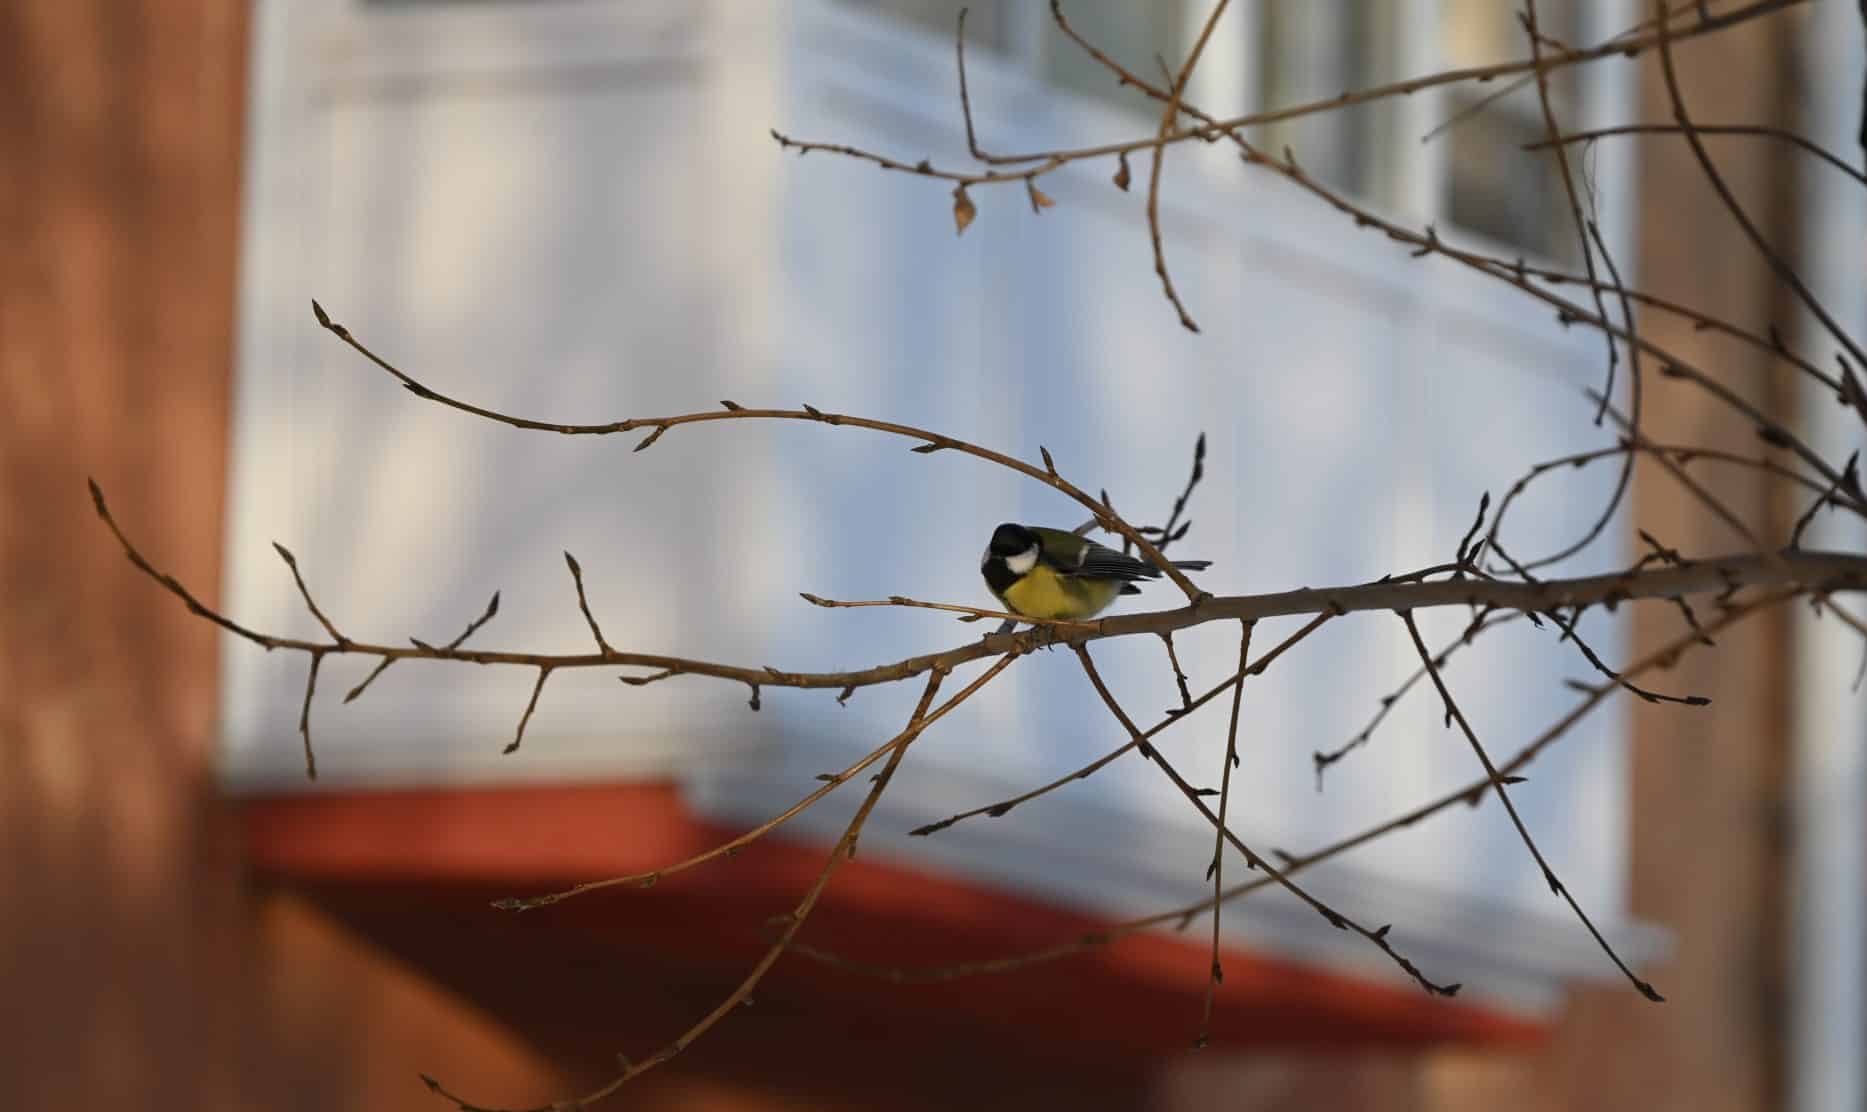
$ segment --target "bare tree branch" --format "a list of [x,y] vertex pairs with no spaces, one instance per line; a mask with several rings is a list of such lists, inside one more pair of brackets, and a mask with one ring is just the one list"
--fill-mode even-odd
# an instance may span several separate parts
[[[1142,634],[1156,635],[1214,621],[1296,616],[1337,616],[1364,611],[1463,606],[1542,612],[1731,590],[1748,586],[1787,586],[1824,593],[1867,589],[1867,556],[1807,550],[1694,560],[1670,567],[1575,578],[1520,582],[1500,580],[1385,580],[1334,588],[1310,588],[1248,596],[1207,597],[1194,606],[1094,619],[1092,632],[1069,634],[1071,643]],[[178,597],[195,614],[260,647],[335,655],[351,654],[389,659],[419,659],[557,669],[634,666],[664,670],[669,675],[708,676],[747,684],[810,689],[839,689],[893,682],[1010,651],[1026,652],[1045,643],[1037,630],[990,636],[955,648],[863,669],[832,672],[784,671],[637,652],[555,654],[348,642],[342,646],[264,634],[246,627],[205,606],[177,580],[155,569],[120,530],[97,490],[97,510],[133,564]]]
[[[1215,905],[1207,900],[1112,925],[1041,949],[998,958],[921,967],[885,966],[851,961],[825,951],[801,947],[796,951],[824,963],[896,983],[929,983],[1010,972],[1101,948],[1141,932],[1173,924],[1183,929],[1197,916]],[[1319,849],[1300,855],[1280,856],[1286,875],[1293,875],[1415,825],[1456,805],[1481,803],[1493,781],[1488,775]],[[1582,690],[1579,703],[1497,768],[1500,776],[1517,775],[1619,689],[1612,684]],[[1787,589],[1728,604],[1703,630],[1704,635],[1720,634],[1745,620],[1770,611],[1799,595],[1799,591]],[[1655,649],[1623,670],[1626,677],[1637,678],[1651,671],[1673,666],[1681,656],[1706,643],[1707,638],[1695,630]],[[1238,884],[1222,893],[1220,902],[1228,902],[1274,885],[1269,875]]]

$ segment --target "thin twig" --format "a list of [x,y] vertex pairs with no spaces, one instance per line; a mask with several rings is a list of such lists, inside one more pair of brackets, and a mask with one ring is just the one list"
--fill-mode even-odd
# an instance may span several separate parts
[[[1182,522],[1181,518],[1195,489],[1204,477],[1204,460],[1206,449],[1206,434],[1202,431],[1196,438],[1191,469],[1187,483],[1175,500],[1165,524],[1161,526],[1143,525],[1137,526],[1137,533],[1155,539],[1156,549],[1164,553],[1169,546],[1184,538],[1190,529],[1191,521]],[[1100,523],[1097,517],[1092,517],[1072,531],[1079,535],[1085,535],[1098,528]],[[1099,492],[1099,501],[1110,514],[1117,514],[1106,488]],[[1124,555],[1129,550],[1124,539]]]
[[[1332,926],[1357,933],[1381,951],[1429,993],[1448,997],[1456,995],[1461,986],[1457,983],[1443,984],[1428,979],[1414,964],[1387,942],[1388,926],[1370,929],[1317,898],[1228,830],[1194,787],[1184,779],[1163,755],[1156,753],[1153,762],[1205,819],[1212,824],[1222,837],[1244,856],[1249,867],[1264,872],[1274,882],[1314,910]],[[1135,739],[1141,733],[1106,686],[1085,646],[1077,645],[1075,650],[1085,673],[1108,709]]]
[[1181,699],[1180,713],[1193,709],[1192,699],[1188,685],[1188,677],[1182,669],[1178,660],[1171,632],[1163,632],[1160,636],[1163,642]]
[[[1374,733],[1397,704],[1426,674],[1423,666],[1416,670],[1398,687],[1381,697],[1374,715],[1353,737],[1333,750],[1312,752],[1317,792],[1322,792],[1324,775],[1327,769],[1370,741]],[[1458,636],[1439,650],[1434,659],[1441,668],[1445,667],[1450,657],[1458,648],[1472,644],[1478,634],[1492,627],[1521,619],[1525,615],[1521,612],[1496,613],[1481,611]]]
[[273,541],[273,548],[289,568],[301,597],[309,611],[335,643],[341,647],[349,644],[349,639],[337,630],[332,622],[315,602],[302,575],[295,556],[279,542]]
[[[1565,619],[1559,610],[1550,610],[1546,615],[1563,634],[1559,640],[1573,643],[1592,667],[1609,680],[1646,702],[1654,704],[1669,703],[1696,707],[1709,705],[1711,701],[1708,697],[1696,695],[1678,696],[1656,692],[1636,684],[1607,665],[1587,642],[1578,634],[1579,611],[1573,619]],[[1527,577],[1528,573],[1500,546],[1496,550],[1499,556]],[[1676,600],[1684,606],[1684,599]],[[1692,613],[1687,606],[1688,617]]]
[[1508,779],[1496,766],[1475,734],[1433,663],[1431,654],[1422,639],[1411,612],[1403,610],[1398,612],[1443,703],[1449,717],[1457,723],[1485,770],[1488,781],[1507,813],[1521,840],[1541,870],[1552,892],[1564,899],[1604,952],[1643,996],[1655,1003],[1664,999],[1649,983],[1635,974],[1623,961],[1550,866],[1520,816],[1506,787]]
[[[446,651],[456,649],[497,614],[500,601],[500,593],[495,591],[482,614],[468,624],[464,631],[445,646]],[[347,704],[359,697],[385,671],[396,661],[392,656],[381,659],[368,675],[345,695],[343,702]]]
[[[1867,175],[1815,142],[1784,128],[1766,125],[1724,125],[1694,124],[1693,129],[1702,135],[1735,135],[1767,138],[1793,145],[1849,176],[1860,185],[1867,187]],[[1624,135],[1678,135],[1684,133],[1684,126],[1676,124],[1629,124],[1569,132],[1523,145],[1523,150],[1530,151]]]
[[[534,897],[500,899],[491,905],[502,910],[527,911],[591,892],[618,887],[652,887],[661,880],[713,860],[731,856],[814,805],[819,800],[901,746],[913,735],[923,732],[978,691],[1016,659],[1017,653],[1000,656],[987,670],[937,708],[914,721],[900,733],[840,771],[822,776],[822,785],[769,820],[707,850],[650,871],[577,884],[568,889]],[[938,668],[929,674],[945,676]]]
[[1331,619],[1334,615],[1325,613],[1317,616],[1255,662],[1186,704],[1171,711],[1157,724],[1109,752],[1068,774],[1017,796],[953,815],[910,831],[912,835],[923,836],[935,833],[967,819],[980,816],[1001,817],[1020,805],[1078,780],[1085,779],[1130,751],[1138,749],[1151,758],[1154,752],[1151,740],[1213,699],[1231,689],[1249,676],[1262,674],[1278,657]]
[[[1799,549],[1803,534],[1814,520],[1819,510],[1826,506],[1834,505],[1834,495],[1843,480],[1838,480],[1820,494],[1803,514],[1795,522],[1788,544],[1789,549]],[[1858,450],[1851,454],[1842,471],[1843,478],[1856,476],[1859,454]]]
[[317,780],[316,762],[310,729],[309,716],[318,676],[325,652],[318,649],[313,649],[309,651],[310,659],[298,726],[301,737],[307,780]]
[[800,597],[815,606],[828,609],[855,608],[910,608],[925,609],[962,614],[961,621],[973,621],[990,618],[1013,621],[1058,630],[1092,633],[1097,630],[1097,624],[1091,621],[1034,617],[1012,612],[971,606],[918,600],[900,596],[871,600],[833,600],[805,592],[799,592]]
[[[1811,478],[1768,458],[1750,457],[1721,450],[1674,444],[1650,443],[1650,450],[1665,454],[1682,467],[1701,459],[1748,468],[1787,480],[1817,494],[1824,494],[1829,488]],[[1535,464],[1508,489],[1493,520],[1489,543],[1496,552],[1502,545],[1496,540],[1506,515],[1514,502],[1538,479],[1565,469],[1582,467],[1598,460],[1646,450],[1635,446],[1631,441],[1624,440],[1615,446],[1581,452]]]
[[[1585,218],[1572,176],[1566,147],[1559,145],[1553,148],[1560,178],[1597,314],[1606,320],[1607,312],[1598,281],[1593,253],[1587,227],[1592,222]],[[1530,47],[1539,104],[1547,133],[1552,136],[1562,134],[1550,96],[1549,73],[1542,67],[1543,44],[1539,35],[1535,0],[1525,0],[1525,7],[1521,15]],[[1606,380],[1601,392],[1605,398],[1613,397],[1616,372],[1620,357],[1614,336],[1604,333],[1606,348]],[[1598,410],[1594,423],[1600,426],[1605,414]]]
[[539,697],[552,672],[550,666],[540,667],[528,701],[517,727],[513,740],[505,746],[502,752],[507,755],[517,752],[521,745],[525,730],[536,708]]
[[[1203,1047],[1209,1039],[1212,1010],[1217,987],[1222,982],[1223,974],[1219,955],[1223,885],[1223,851],[1230,792],[1231,773],[1238,764],[1237,735],[1243,688],[1242,681],[1233,690],[1225,757],[1222,763],[1219,811],[1212,858],[1208,871],[1213,883],[1214,896],[1210,950],[1211,966],[1205,989],[1200,1026],[1195,1045]],[[1239,668],[1241,675],[1247,667],[1249,648],[1255,623],[1244,622],[1240,636]]]
[[[1166,145],[1159,145],[1152,149],[1146,211],[1155,271],[1161,282],[1164,294],[1174,308],[1183,327],[1198,334],[1199,327],[1189,313],[1174,286],[1166,263],[1159,218],[1160,183],[1166,154]],[[1229,5],[1229,0],[1216,0],[1191,51],[1170,84],[1170,96],[1159,123],[1157,137],[1163,139],[1172,133],[1178,118],[1180,105],[1187,83],[1217,23]]]
[[[1725,504],[1663,453],[1652,451],[1650,443],[1636,431],[1627,427],[1625,420],[1610,407],[1608,411],[1635,445],[1642,448],[1703,504],[1748,541],[1766,563],[1781,573],[1789,568],[1784,554],[1765,547],[1753,531]],[[1818,591],[1818,597],[1831,613],[1857,633],[1867,638],[1867,624],[1843,607],[1826,598],[1826,591]]]
[[[1766,336],[1682,303],[1653,293],[1628,287],[1622,283],[1618,292],[1629,300],[1689,320],[1697,331],[1722,334],[1783,361],[1825,386],[1845,403],[1843,380],[1823,370],[1804,357],[1790,350],[1779,331],[1772,326]],[[1525,275],[1557,285],[1588,285],[1587,278],[1558,269],[1526,264],[1520,268]]]
[[1158,536],[1157,548],[1163,552],[1186,535],[1191,525],[1190,520],[1182,523],[1181,519],[1196,488],[1205,475],[1206,435],[1203,431],[1196,438],[1192,463],[1188,479],[1182,491],[1175,499],[1165,524],[1159,528],[1143,526],[1138,529],[1143,535]]
[[574,581],[580,610],[600,650],[606,653],[614,651],[612,646],[606,641],[588,603],[581,570],[579,563],[568,550],[563,554]]

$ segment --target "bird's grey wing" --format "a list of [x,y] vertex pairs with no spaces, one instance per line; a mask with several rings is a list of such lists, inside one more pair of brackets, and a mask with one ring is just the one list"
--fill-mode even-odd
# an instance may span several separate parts
[[1116,550],[1091,542],[1084,549],[1081,560],[1075,567],[1061,569],[1069,573],[1094,578],[1116,579],[1126,581],[1159,577],[1160,571],[1152,565]]

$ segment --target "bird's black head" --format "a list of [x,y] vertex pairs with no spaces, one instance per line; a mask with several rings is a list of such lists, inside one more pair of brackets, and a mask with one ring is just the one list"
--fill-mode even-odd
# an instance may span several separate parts
[[1005,523],[998,526],[994,533],[988,548],[988,556],[1011,557],[1030,551],[1039,545],[1039,539],[1036,534],[1022,526],[1014,523]]

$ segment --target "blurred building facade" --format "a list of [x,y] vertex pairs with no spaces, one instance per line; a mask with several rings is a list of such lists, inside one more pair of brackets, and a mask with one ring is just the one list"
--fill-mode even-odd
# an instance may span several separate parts
[[[250,419],[255,380],[238,378],[239,266],[288,266],[254,258],[253,147],[307,141],[255,128],[268,109],[250,74],[283,7],[182,3],[15,6],[2,17],[9,239],[0,378],[8,387],[6,577],[4,852],[19,900],[0,924],[10,995],[36,1004],[10,1013],[0,1099],[9,1107],[400,1107],[424,1100],[416,1069],[491,1100],[537,1102],[599,1078],[617,1048],[653,1048],[718,998],[744,964],[759,916],[778,910],[814,866],[809,839],[759,859],[758,874],[669,892],[653,914],[613,903],[589,913],[487,922],[488,896],[680,855],[736,826],[730,776],[708,796],[651,774],[515,785],[365,776],[315,798],[227,792],[222,651],[213,634],[122,561],[92,516],[79,479],[94,474],[159,565],[218,598],[228,534],[230,456],[280,446],[317,421],[295,400],[281,426]],[[1717,693],[1715,716],[1624,706],[1616,780],[1627,794],[1608,845],[1630,916],[1671,929],[1671,955],[1650,972],[1674,1002],[1656,1008],[1618,984],[1574,985],[1545,1019],[1506,1009],[1440,1012],[1347,970],[1239,948],[1232,956],[1233,1041],[1185,1056],[1204,966],[1200,947],[1146,941],[1032,975],[914,991],[851,978],[783,979],[695,1048],[642,1082],[637,1101],[667,1108],[1050,1106],[1129,1108],[1780,1108],[1803,1082],[1796,1030],[1798,869],[1796,732],[1814,712],[1797,683],[1799,637],[1788,615],[1754,623],[1669,676],[1680,688]],[[1685,150],[1654,142],[1625,170],[1620,231],[1642,286],[1739,321],[1795,320],[1795,309],[1765,268],[1720,232],[1726,218]],[[1040,945],[1098,921],[1072,904],[1007,896],[965,875],[886,861],[853,872],[827,941],[909,938],[929,960]],[[1457,149],[1431,182],[1381,171],[1389,133],[1415,134],[1420,118],[1370,115],[1352,135],[1289,135],[1337,182],[1439,212],[1539,250],[1547,183],[1516,181]],[[1806,12],[1679,48],[1689,92],[1702,119],[1809,126],[1811,89],[1829,89]],[[1805,244],[1818,221],[1803,161],[1731,156],[1733,186],[1779,242]],[[1663,345],[1753,377],[1760,405],[1799,421],[1806,401],[1762,359],[1655,315],[1642,328]],[[484,73],[371,71],[439,5],[380,5],[405,23],[348,72],[387,98],[420,99],[420,83],[484,96]],[[818,35],[889,36],[940,5],[774,6],[762,20]],[[1684,552],[1731,547],[1660,475],[1641,476],[1634,520]],[[1720,408],[1683,394],[1654,409],[1654,439],[1741,442],[1749,433]],[[1330,56],[1330,37],[1302,19],[1265,15],[1239,56]],[[1034,57],[1065,91],[1088,79],[1038,49],[1012,9],[981,7],[981,35],[1011,57]],[[1800,508],[1739,478],[1726,491],[1760,530],[1780,535]],[[296,186],[350,228],[380,218],[335,180]],[[345,288],[353,272],[322,255],[321,274],[365,314],[397,315],[394,289]],[[1644,120],[1668,115],[1656,72],[1644,65],[1618,111]],[[1672,615],[1634,614],[1623,647],[1633,655],[1674,635]],[[816,161],[779,164],[792,189],[842,188]],[[742,75],[706,110],[729,113],[760,88]],[[1347,50],[1342,72],[1378,81],[1396,74]],[[801,376],[784,382],[823,405],[837,387]],[[334,82],[318,90],[340,112],[367,108]],[[1285,84],[1264,66],[1267,97],[1329,93]],[[762,211],[720,215],[729,230],[773,219]],[[819,248],[780,243],[793,273]],[[973,427],[933,395],[906,401]],[[267,358],[309,358],[288,341],[261,349]],[[1138,44],[1167,30],[1107,26]],[[309,532],[325,538],[347,526],[324,515]],[[250,476],[231,502],[267,499]],[[1453,10],[1444,28],[1488,27]],[[1109,224],[1133,240],[1137,214]],[[947,309],[962,328],[977,305]],[[754,377],[720,389],[769,390]]]

